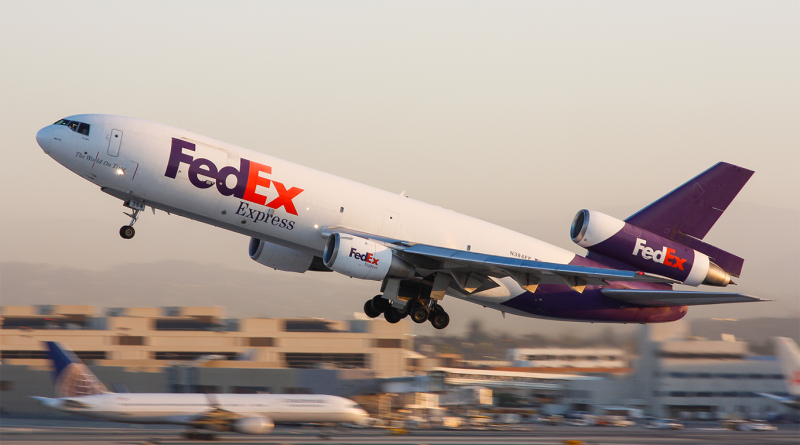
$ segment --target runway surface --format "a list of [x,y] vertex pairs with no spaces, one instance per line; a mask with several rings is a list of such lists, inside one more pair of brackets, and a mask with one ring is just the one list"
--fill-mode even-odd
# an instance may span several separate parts
[[[459,444],[521,444],[562,445],[571,440],[593,445],[631,444],[642,445],[675,445],[800,444],[800,427],[796,425],[780,425],[778,431],[764,432],[739,432],[722,429],[713,423],[678,431],[651,430],[639,427],[621,428],[601,427],[527,426],[504,430],[411,430],[405,435],[391,434],[388,430],[368,429],[343,429],[300,427],[278,427],[270,435],[248,436],[230,433],[217,434],[213,443],[226,444],[434,444],[440,445]],[[183,438],[184,429],[167,426],[110,426],[101,422],[33,422],[3,419],[0,429],[0,441],[4,445],[20,444],[31,445],[58,444],[196,444],[205,442]]]

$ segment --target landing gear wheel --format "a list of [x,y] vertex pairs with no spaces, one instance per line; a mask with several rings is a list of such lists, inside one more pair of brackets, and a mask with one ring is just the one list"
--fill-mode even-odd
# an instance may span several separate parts
[[371,299],[373,309],[377,310],[379,313],[383,313],[387,311],[391,306],[391,304],[388,299],[383,298],[382,295],[377,295]]
[[124,239],[130,239],[134,237],[135,233],[135,229],[131,226],[122,226],[119,232],[120,236]]
[[398,309],[391,306],[390,307],[387,311],[387,312],[391,311],[398,320],[402,320],[408,316],[408,310],[409,308],[407,304],[403,309]]
[[376,318],[382,313],[374,309],[372,300],[367,300],[364,305],[364,312],[367,316],[371,318]]
[[429,319],[434,328],[439,330],[443,329],[448,326],[450,319],[448,314],[444,310],[441,309],[434,311],[431,315]]
[[419,324],[423,323],[428,320],[430,314],[427,308],[424,305],[416,304],[410,308],[409,314],[411,318],[414,322]]
[[384,312],[384,317],[387,322],[394,324],[399,322],[401,318],[400,317],[396,315],[396,310],[395,312],[394,308],[390,308],[390,309]]

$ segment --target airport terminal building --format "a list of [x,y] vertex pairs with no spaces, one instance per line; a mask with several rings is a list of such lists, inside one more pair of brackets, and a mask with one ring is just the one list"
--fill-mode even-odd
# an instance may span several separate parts
[[152,392],[285,393],[289,394],[318,393],[346,396],[378,392],[377,379],[408,375],[408,356],[414,356],[412,323],[406,319],[396,324],[369,320],[334,321],[317,319],[226,318],[224,308],[214,307],[116,308],[104,310],[95,306],[55,305],[51,306],[0,306],[2,316],[0,398],[2,411],[16,414],[55,415],[27,397],[33,395],[53,397],[49,360],[41,341],[56,341],[64,343],[76,353],[111,390],[118,384],[131,392]]
[[[101,366],[118,366],[152,372],[176,361],[204,359],[215,361],[215,366],[228,367],[309,369],[314,368],[356,369],[370,371],[380,377],[405,376],[407,355],[414,349],[410,322],[405,320],[395,324],[366,320],[336,321],[313,319],[226,318],[224,307],[114,308],[105,311],[95,306],[54,305],[50,306],[4,306],[1,313],[3,334],[0,346],[0,357],[4,364],[47,365],[41,341],[61,341],[70,346],[81,359],[90,364]],[[246,362],[237,360],[246,356]]]
[[546,415],[576,411],[598,413],[606,407],[622,406],[638,409],[641,413],[660,417],[714,419],[727,417],[762,418],[791,410],[755,393],[786,394],[786,384],[775,358],[750,355],[747,343],[729,337],[721,341],[691,337],[686,321],[641,326],[637,356],[615,348],[545,348],[508,350],[506,361],[478,362],[460,360],[460,356],[414,352],[413,323],[406,319],[394,324],[368,319],[341,321],[310,319],[226,318],[223,307],[115,308],[104,310],[95,306],[1,306],[2,324],[0,339],[0,412],[21,415],[54,415],[27,396],[53,397],[50,367],[41,341],[60,341],[73,350],[111,390],[174,393],[198,392],[239,393],[329,394],[353,398],[374,415],[398,408],[495,404],[509,395],[519,404]]

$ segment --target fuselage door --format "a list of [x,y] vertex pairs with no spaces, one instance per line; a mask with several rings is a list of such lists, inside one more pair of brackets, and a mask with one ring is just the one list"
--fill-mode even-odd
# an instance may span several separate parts
[[112,129],[109,140],[108,151],[107,150],[108,155],[115,157],[119,155],[120,148],[122,139],[123,133],[122,131],[116,129]]

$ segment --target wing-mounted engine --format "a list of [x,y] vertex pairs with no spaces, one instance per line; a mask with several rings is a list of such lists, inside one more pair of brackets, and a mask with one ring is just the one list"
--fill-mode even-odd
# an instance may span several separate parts
[[268,418],[261,416],[256,416],[254,417],[245,417],[234,420],[230,425],[231,431],[243,434],[249,434],[254,435],[261,434],[265,434],[271,431],[274,427],[274,423]]
[[584,209],[578,212],[573,221],[570,234],[574,242],[590,251],[624,263],[638,269],[678,280],[688,285],[695,286],[702,284],[716,286],[727,286],[731,281],[730,274],[711,261],[707,255],[677,242],[599,212]]
[[387,276],[402,278],[413,278],[415,274],[415,268],[407,262],[397,256],[392,249],[368,239],[352,235],[340,233],[332,233],[329,237],[324,251],[323,258],[324,265],[334,271],[355,278],[378,281],[382,281]]
[[330,271],[321,263],[321,259],[310,254],[281,246],[255,238],[251,238],[249,249],[249,254],[251,258],[258,263],[277,270],[292,272],[303,273],[307,271]]

